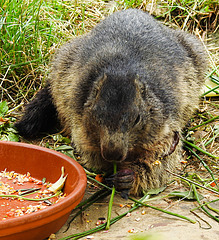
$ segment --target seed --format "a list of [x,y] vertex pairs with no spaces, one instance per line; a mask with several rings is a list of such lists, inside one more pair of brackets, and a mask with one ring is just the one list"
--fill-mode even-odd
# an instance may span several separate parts
[[90,239],[94,239],[94,236],[88,236],[85,238]]
[[146,213],[144,209],[141,213],[143,215],[147,214]]

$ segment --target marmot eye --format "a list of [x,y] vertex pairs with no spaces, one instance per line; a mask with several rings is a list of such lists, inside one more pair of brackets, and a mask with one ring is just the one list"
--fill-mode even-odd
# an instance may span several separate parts
[[152,107],[149,109],[149,113],[152,114],[154,113],[154,109]]
[[137,125],[139,123],[140,119],[140,115],[138,115],[135,121],[133,126]]

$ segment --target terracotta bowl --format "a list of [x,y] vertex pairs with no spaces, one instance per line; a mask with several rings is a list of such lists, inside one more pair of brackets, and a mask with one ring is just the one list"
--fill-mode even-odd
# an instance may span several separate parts
[[24,174],[30,172],[32,176],[38,179],[47,178],[45,180],[53,183],[57,181],[61,174],[61,167],[64,166],[65,174],[68,174],[63,191],[68,195],[61,201],[40,211],[15,218],[2,221],[0,221],[0,240],[42,240],[50,236],[50,234],[58,231],[65,223],[69,216],[71,211],[77,206],[84,196],[86,185],[86,175],[82,167],[72,159],[65,155],[49,149],[29,144],[10,142],[4,142],[0,141],[0,172],[7,167],[7,171],[13,171]]

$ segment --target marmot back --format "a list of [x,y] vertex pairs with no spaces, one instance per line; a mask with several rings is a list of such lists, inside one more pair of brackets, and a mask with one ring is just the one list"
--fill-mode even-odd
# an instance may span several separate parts
[[[37,103],[45,101],[56,110],[59,119],[64,127],[71,132],[72,141],[82,156],[82,161],[88,167],[101,169],[112,173],[112,162],[117,161],[119,171],[113,181],[119,190],[130,189],[133,194],[140,194],[142,190],[158,187],[166,183],[168,179],[168,175],[165,169],[173,170],[180,156],[180,150],[179,137],[182,129],[190,117],[198,103],[198,96],[204,80],[204,72],[206,67],[205,54],[199,41],[194,37],[181,31],[174,31],[164,26],[155,20],[149,15],[139,10],[130,9],[115,13],[104,20],[89,33],[74,39],[59,49],[53,61],[50,75],[45,89],[38,93],[34,102],[30,103],[23,118],[16,125],[22,135],[35,135],[50,122],[49,117],[43,117],[39,110],[37,118],[33,110],[37,108]],[[45,97],[45,91],[50,95]]]

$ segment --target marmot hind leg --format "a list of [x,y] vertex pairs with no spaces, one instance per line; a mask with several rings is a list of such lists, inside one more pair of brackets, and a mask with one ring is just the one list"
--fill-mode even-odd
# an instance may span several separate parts
[[33,100],[26,106],[24,115],[23,116],[20,121],[19,121],[14,125],[18,131],[21,136],[27,137],[29,138],[34,137],[44,132],[49,132],[54,129],[58,122],[57,117],[57,113],[56,108],[53,103],[52,98],[49,87],[49,85],[38,92]]

